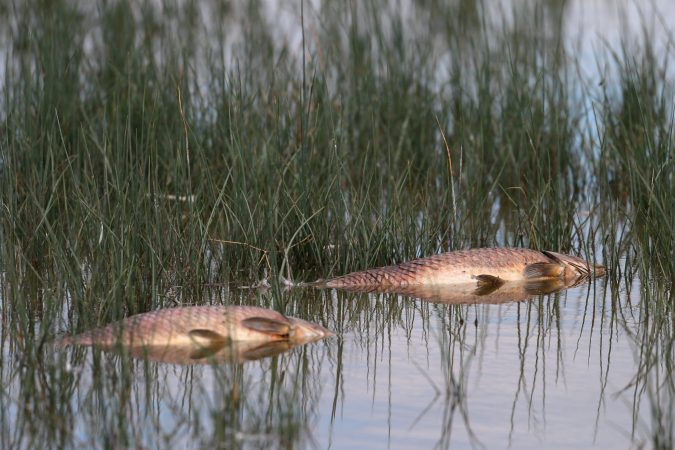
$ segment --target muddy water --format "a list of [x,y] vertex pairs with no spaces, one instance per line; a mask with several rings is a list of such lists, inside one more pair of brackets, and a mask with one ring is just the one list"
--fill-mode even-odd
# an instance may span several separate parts
[[[641,295],[651,295],[636,282],[611,289],[602,281],[523,301],[494,304],[454,305],[426,302],[394,294],[356,294],[334,291],[296,290],[282,294],[295,315],[323,324],[337,332],[334,338],[295,348],[280,355],[244,363],[180,365],[146,361],[84,348],[46,355],[45,383],[66,391],[60,429],[50,430],[67,446],[101,445],[103,437],[116,445],[152,447],[179,446],[187,448],[220,447],[414,448],[483,446],[487,448],[621,448],[651,446],[654,429],[654,408],[672,405],[673,391],[661,390],[659,399],[651,398],[652,384],[631,384],[647,356],[639,351],[639,332],[649,326],[641,317]],[[3,347],[3,380],[6,431],[28,419],[19,400],[26,384],[7,347]],[[240,293],[216,292],[211,302],[243,301]],[[647,370],[648,375],[661,377],[670,372],[661,362]],[[43,420],[34,422],[38,434],[55,425]],[[264,294],[248,301],[265,302]]]

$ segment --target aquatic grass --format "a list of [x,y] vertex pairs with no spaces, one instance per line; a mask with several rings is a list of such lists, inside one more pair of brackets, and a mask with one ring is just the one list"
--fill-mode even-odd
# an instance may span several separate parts
[[672,278],[675,258],[675,219],[673,215],[674,197],[673,174],[675,170],[675,144],[673,140],[673,127],[675,123],[675,105],[672,101],[674,86],[668,77],[671,45],[666,46],[666,55],[658,55],[646,29],[641,47],[636,51],[624,44],[618,53],[614,53],[614,64],[617,69],[619,81],[618,101],[613,101],[615,94],[606,87],[603,91],[603,101],[601,115],[604,124],[597,171],[607,182],[599,184],[603,193],[616,199],[630,222],[635,245],[645,277],[651,272],[656,276]]
[[[525,133],[512,138],[518,127],[505,124],[502,137],[482,153],[511,152],[495,158],[492,169],[470,155],[476,154],[471,143],[451,143],[460,182],[459,215],[472,222],[457,224],[450,218],[447,174],[441,169],[445,155],[432,119],[439,99],[428,87],[428,74],[419,79],[407,71],[421,64],[424,53],[408,57],[403,50],[379,57],[384,61],[360,61],[357,69],[370,75],[357,77],[375,85],[364,87],[366,91],[379,93],[366,99],[353,89],[332,100],[326,86],[311,87],[307,121],[310,133],[297,140],[297,118],[292,113],[298,96],[278,97],[273,86],[256,85],[259,80],[236,80],[237,73],[230,74],[233,92],[220,92],[227,87],[214,75],[216,104],[228,105],[213,121],[209,110],[193,111],[205,102],[193,88],[184,69],[179,87],[175,78],[157,79],[155,55],[144,54],[145,44],[129,59],[107,58],[108,64],[123,64],[123,70],[102,66],[97,81],[105,86],[87,103],[108,105],[100,116],[113,132],[101,131],[96,115],[89,114],[79,138],[83,147],[97,148],[101,156],[87,155],[92,167],[80,163],[63,181],[67,191],[70,181],[89,177],[88,186],[76,186],[75,191],[88,192],[81,199],[84,207],[99,215],[99,223],[88,223],[88,236],[106,235],[115,229],[100,218],[124,217],[132,210],[139,214],[119,222],[139,224],[138,235],[143,241],[129,243],[137,266],[142,258],[145,266],[187,266],[182,261],[200,261],[208,239],[245,243],[225,246],[223,254],[235,274],[239,265],[253,271],[251,277],[259,276],[261,252],[278,268],[291,236],[301,230],[289,254],[294,268],[323,266],[322,248],[339,245],[334,238],[351,229],[364,239],[363,229],[388,240],[383,243],[341,245],[340,262],[332,267],[336,272],[347,269],[347,258],[363,258],[359,266],[399,259],[385,252],[399,242],[400,259],[420,254],[419,247],[433,250],[440,234],[443,249],[494,243],[496,225],[472,235],[474,227],[493,219],[483,216],[471,220],[472,205],[492,198],[500,186],[525,194],[524,214],[538,218],[544,217],[536,203],[530,206],[528,187],[519,180],[543,180],[550,178],[536,165],[526,170],[520,158],[530,157]],[[568,199],[564,181],[553,189],[533,187],[533,192],[562,192],[555,200],[565,220],[550,220],[550,224],[567,223],[557,237],[542,244],[563,247],[564,231],[570,231],[569,216],[574,205],[561,204],[560,199]],[[519,74],[510,78],[514,84],[504,101],[510,102],[490,124],[512,120],[512,109],[535,101],[509,99],[529,92],[528,84],[522,85]],[[128,27],[130,12],[119,4],[104,12],[104,27]],[[274,141],[257,133],[244,133],[257,118],[272,118]],[[406,244],[405,236],[414,236],[419,214],[431,232]],[[343,108],[359,116],[351,119],[332,106],[341,99],[360,102]],[[265,107],[265,99],[273,101],[273,108],[263,115],[254,110],[235,112],[244,105]],[[425,209],[393,208],[391,221],[381,212],[399,205],[415,205],[422,201]],[[489,183],[477,191],[468,187],[467,180],[486,179]],[[170,196],[187,196],[196,194],[196,203],[165,200]],[[193,263],[184,278],[194,280],[202,265]],[[155,82],[161,97],[137,90]],[[325,205],[325,212],[308,223],[304,221],[318,210],[317,204]],[[177,232],[178,242],[157,231],[162,229]],[[221,127],[234,118],[242,125],[228,130]],[[399,72],[381,74],[379,67],[396,67]],[[365,122],[372,128],[370,134],[357,131]],[[319,187],[310,199],[306,193],[314,183]],[[159,243],[179,243],[172,252]],[[130,77],[139,80],[118,88],[120,83]],[[551,111],[565,111],[562,100]],[[169,172],[163,168],[170,160],[176,164]],[[283,73],[274,80],[283,88]],[[340,138],[344,131],[353,136],[347,140]],[[354,31],[349,39],[364,39]],[[403,60],[397,64],[390,60],[397,55]],[[530,161],[538,165],[542,158],[535,156]],[[514,168],[528,177],[512,175]],[[147,240],[144,227],[155,236]],[[362,113],[375,121],[358,119]],[[544,109],[532,114],[544,118]],[[293,93],[298,86],[288,79]],[[547,222],[539,230],[553,229]],[[57,161],[64,159],[59,153],[52,157]],[[440,117],[448,117],[448,112],[438,111]],[[185,185],[191,175],[194,186]],[[461,83],[468,86],[475,80],[469,79]],[[208,236],[203,235],[207,219]],[[121,236],[130,230],[116,230]],[[336,131],[326,133],[330,124]],[[523,66],[515,60],[511,67]],[[252,183],[264,179],[264,185]]]
[[[641,434],[649,437],[654,448],[667,448],[673,444],[672,413],[675,400],[675,387],[672,368],[675,355],[675,337],[673,333],[673,286],[664,286],[657,282],[639,285],[642,300],[635,317],[620,321],[620,325],[631,337],[638,366],[634,376],[621,390],[632,392],[631,412],[634,418],[634,424],[631,431],[633,435]],[[649,423],[639,420],[641,412],[646,407],[649,411]]]

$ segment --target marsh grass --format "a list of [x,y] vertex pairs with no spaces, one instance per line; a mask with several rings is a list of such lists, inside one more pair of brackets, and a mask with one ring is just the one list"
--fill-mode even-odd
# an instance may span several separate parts
[[[590,86],[573,69],[578,63],[564,48],[558,6],[513,11],[513,19],[491,24],[480,1],[419,7],[417,21],[386,4],[304,6],[304,38],[299,47],[279,42],[259,4],[252,3],[240,11],[209,3],[201,9],[195,2],[101,2],[94,7],[66,1],[31,2],[5,4],[5,71],[0,89],[0,238],[2,281],[2,348],[19,360],[0,363],[3,371],[26,373],[20,388],[26,411],[39,411],[46,397],[50,406],[32,425],[17,411],[14,435],[2,444],[31,443],[15,436],[41,436],[40,423],[53,424],[41,442],[69,443],[70,436],[57,419],[68,414],[68,375],[41,362],[45,342],[64,329],[75,331],[178,302],[225,301],[258,304],[370,336],[361,314],[370,309],[379,322],[378,337],[387,323],[405,327],[405,309],[374,307],[365,302],[337,299],[337,309],[306,296],[282,295],[278,275],[306,281],[458,248],[498,245],[522,246],[576,253],[608,265],[612,290],[638,273],[644,283],[657,278],[667,292],[675,267],[673,89],[668,58],[656,52],[645,34],[642,49],[619,48],[613,61],[619,81]],[[672,353],[672,302],[659,295],[642,297],[658,328],[640,330],[636,338]],[[249,285],[265,278],[273,283],[272,293],[213,300],[209,285]],[[585,120],[580,92],[595,99],[592,120]],[[655,400],[657,426],[668,426],[667,407]],[[110,418],[109,437],[126,426]],[[298,427],[297,412],[288,411],[289,428]],[[433,43],[425,30],[431,27],[444,40]],[[448,385],[459,382],[448,368]],[[640,373],[652,371],[649,357]],[[456,7],[468,18],[458,21]]]

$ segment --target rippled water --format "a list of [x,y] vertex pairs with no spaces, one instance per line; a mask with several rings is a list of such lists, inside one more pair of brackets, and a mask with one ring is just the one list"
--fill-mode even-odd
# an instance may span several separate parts
[[[563,447],[587,447],[592,444],[608,448],[627,447],[632,431],[632,391],[620,393],[635,373],[634,353],[626,333],[613,334],[610,326],[602,320],[602,291],[590,295],[582,286],[567,292],[522,303],[463,307],[464,325],[451,321],[446,307],[422,306],[411,315],[411,327],[387,327],[381,344],[361,346],[358,337],[346,337],[352,347],[347,353],[344,380],[347,387],[340,416],[351,419],[333,424],[334,442],[339,446],[348,444],[371,445],[371,439],[381,447],[411,448],[415,446],[482,444],[489,448],[508,446],[516,448]],[[365,359],[369,361],[368,368],[357,362]],[[600,304],[593,305],[594,297]]]
[[[241,364],[185,366],[141,361],[89,349],[50,353],[43,371],[44,392],[69,386],[59,421],[74,432],[53,430],[70,446],[102,445],[101,434],[121,446],[202,448],[208,446],[355,448],[507,447],[516,448],[616,448],[639,447],[652,442],[654,406],[673,398],[652,399],[649,385],[634,382],[644,362],[637,337],[647,323],[640,308],[642,295],[653,295],[636,282],[611,288],[603,278],[594,283],[525,301],[486,305],[449,305],[432,303],[390,294],[352,294],[334,291],[296,290],[282,294],[297,310],[291,314],[320,322],[337,332],[331,339],[297,348],[279,356]],[[28,420],[19,401],[27,384],[4,346],[2,380],[9,397],[2,399],[10,422]],[[213,302],[246,301],[239,291],[215,293]],[[658,363],[648,371],[653,375],[672,371]],[[319,305],[303,315],[303,305]]]

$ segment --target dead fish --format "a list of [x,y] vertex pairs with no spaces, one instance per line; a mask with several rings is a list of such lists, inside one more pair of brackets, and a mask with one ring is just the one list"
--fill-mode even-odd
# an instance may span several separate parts
[[196,348],[219,349],[232,342],[256,342],[260,343],[282,341],[298,344],[312,342],[331,335],[330,331],[320,326],[304,320],[285,316],[273,310],[247,306],[193,306],[164,309],[136,315],[101,328],[90,330],[80,334],[63,338],[59,343],[63,346],[74,344],[81,345],[94,345],[102,347],[123,346],[192,346]]
[[429,302],[455,305],[468,304],[500,304],[530,300],[536,296],[554,293],[577,285],[580,283],[570,284],[559,278],[520,282],[506,282],[500,286],[488,285],[477,286],[473,284],[439,285],[417,285],[381,287],[361,286],[341,288],[346,291],[373,294],[398,294]]
[[573,283],[581,279],[604,275],[606,269],[600,265],[592,265],[578,257],[547,251],[540,251],[518,248],[484,248],[449,252],[405,262],[401,264],[365,270],[334,278],[317,285],[319,287],[339,288],[364,287],[400,287],[416,285],[444,285],[467,284],[497,286],[510,281],[531,281],[549,279],[561,279],[568,283]]

